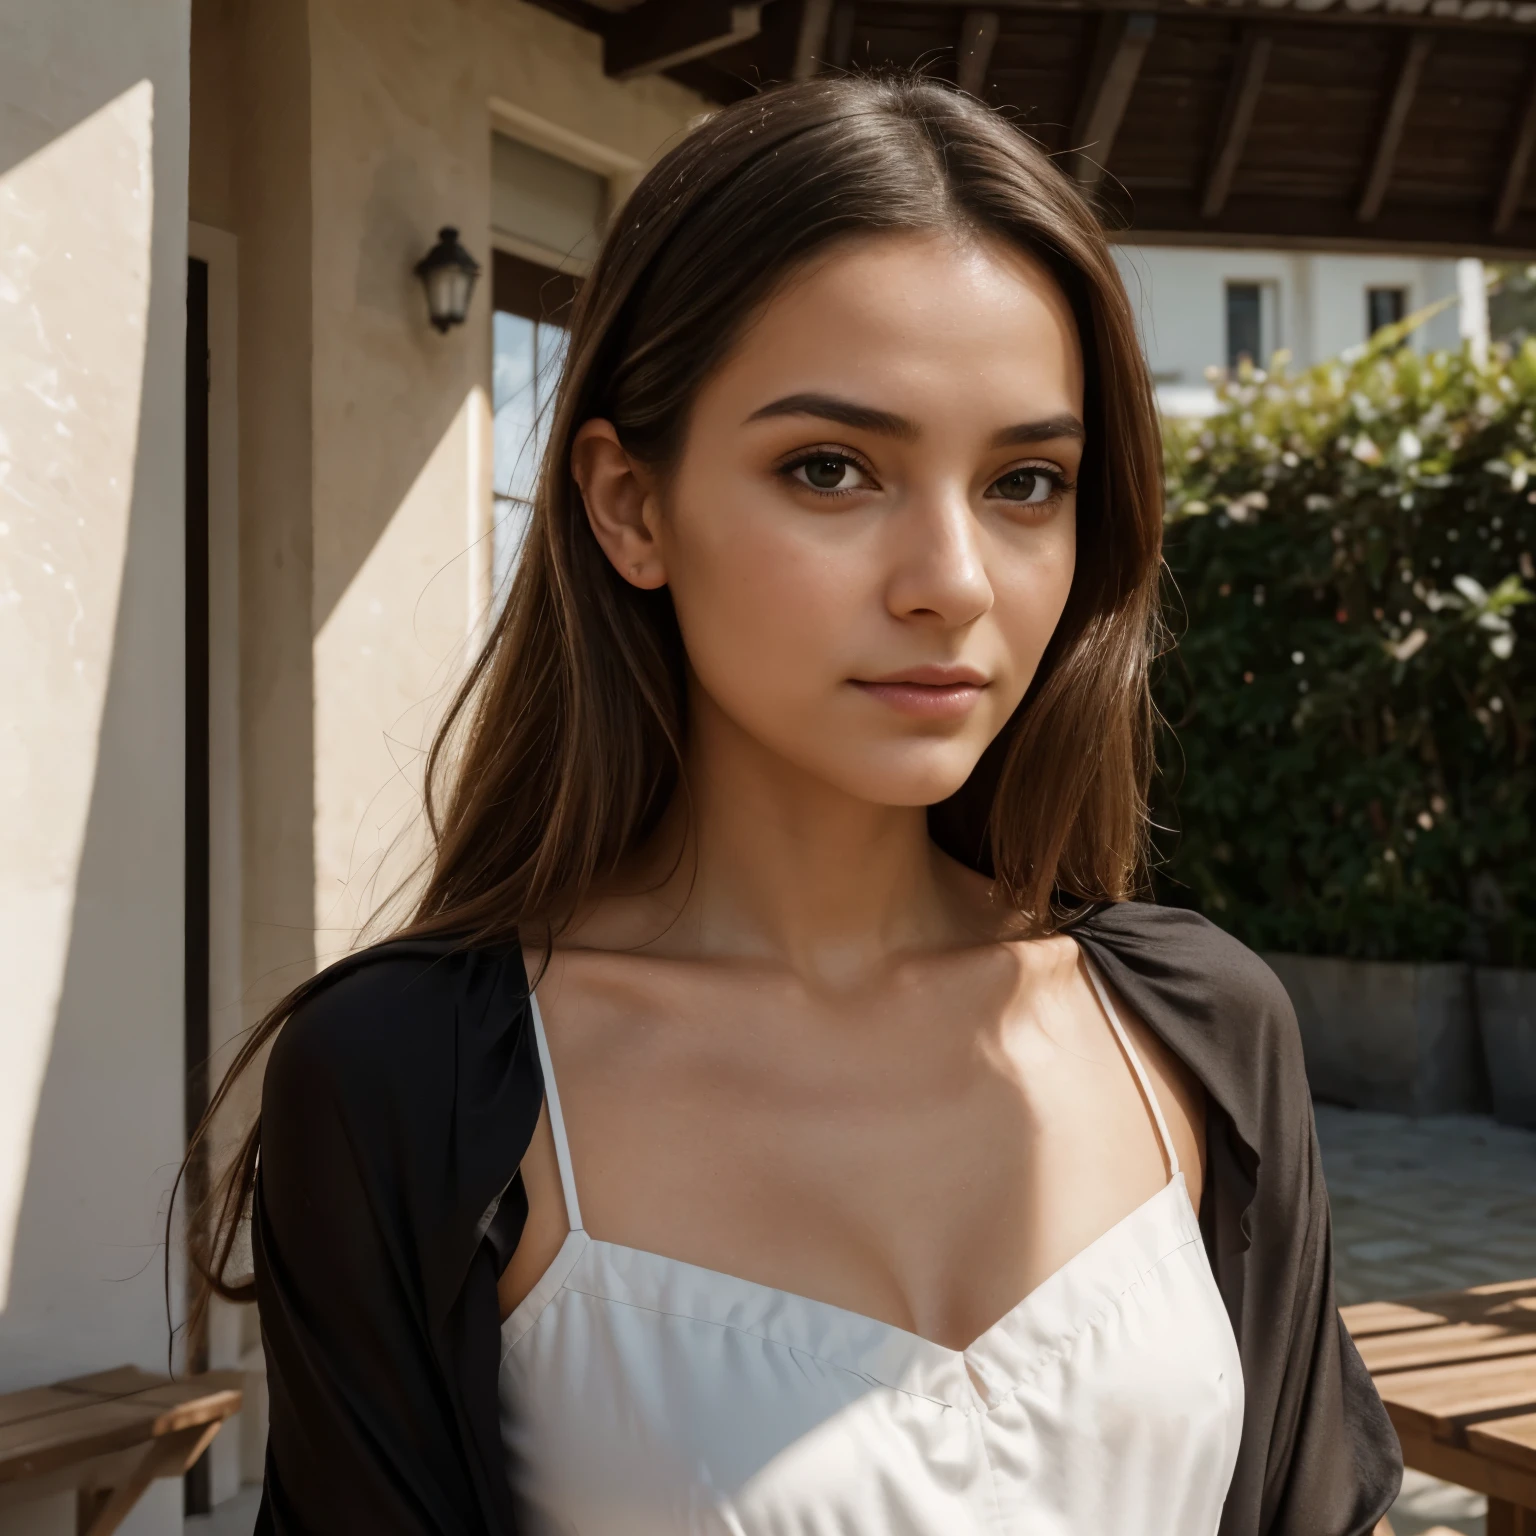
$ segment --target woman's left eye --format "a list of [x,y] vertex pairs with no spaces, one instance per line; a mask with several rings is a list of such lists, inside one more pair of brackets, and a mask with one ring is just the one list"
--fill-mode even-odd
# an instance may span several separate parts
[[867,477],[857,464],[843,456],[831,453],[820,453],[808,457],[790,466],[792,477],[802,484],[817,492],[826,493],[843,492],[866,487]]
[[1039,505],[1048,501],[1061,486],[1060,477],[1045,469],[1025,467],[1011,471],[992,484],[989,494],[1023,505]]

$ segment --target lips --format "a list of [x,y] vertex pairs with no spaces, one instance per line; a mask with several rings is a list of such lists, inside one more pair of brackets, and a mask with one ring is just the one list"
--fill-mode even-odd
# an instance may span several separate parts
[[945,664],[923,664],[874,680],[853,679],[854,687],[900,713],[916,718],[932,720],[959,720],[971,711],[987,685],[986,677],[971,667]]

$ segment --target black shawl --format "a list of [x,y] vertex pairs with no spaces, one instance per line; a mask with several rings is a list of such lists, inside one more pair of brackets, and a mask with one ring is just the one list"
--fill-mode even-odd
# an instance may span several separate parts
[[[326,972],[277,1038],[266,1073],[252,1241],[271,1402],[266,1484],[258,1532],[281,1536],[366,1530],[374,1536],[509,1536],[518,1528],[499,1431],[497,1278],[515,1247],[527,1209],[517,1172],[543,1101],[520,952],[404,940],[359,953]],[[1402,1470],[1396,1436],[1334,1306],[1329,1214],[1294,1012],[1279,981],[1252,953],[1196,914],[1129,902],[1098,909],[1070,930],[1113,986],[1205,1086],[1209,1101],[1202,1233],[1241,1350],[1246,1406],[1241,1446],[1219,1536],[1367,1536],[1396,1497]]]

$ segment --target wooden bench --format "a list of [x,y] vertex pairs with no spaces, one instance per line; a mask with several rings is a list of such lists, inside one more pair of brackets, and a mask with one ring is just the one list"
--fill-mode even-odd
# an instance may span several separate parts
[[240,1373],[214,1371],[180,1382],[128,1366],[0,1397],[0,1509],[63,1492],[75,1492],[78,1536],[106,1536],[116,1529],[154,1479],[180,1476],[198,1460],[225,1420],[241,1408]]
[[1536,1278],[1393,1302],[1373,1302],[1342,1309],[1343,1317],[1378,1388],[1401,1441],[1406,1466],[1484,1494],[1488,1497],[1487,1536],[1536,1536]]

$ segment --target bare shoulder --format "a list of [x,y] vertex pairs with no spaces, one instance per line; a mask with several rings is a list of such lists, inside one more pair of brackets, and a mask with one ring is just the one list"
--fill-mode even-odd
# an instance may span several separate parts
[[1206,1138],[1206,1091],[1197,1077],[1175,1054],[1161,1037],[1106,980],[1105,991],[1150,1079],[1188,1186],[1191,1202],[1198,1211],[1203,1188]]

